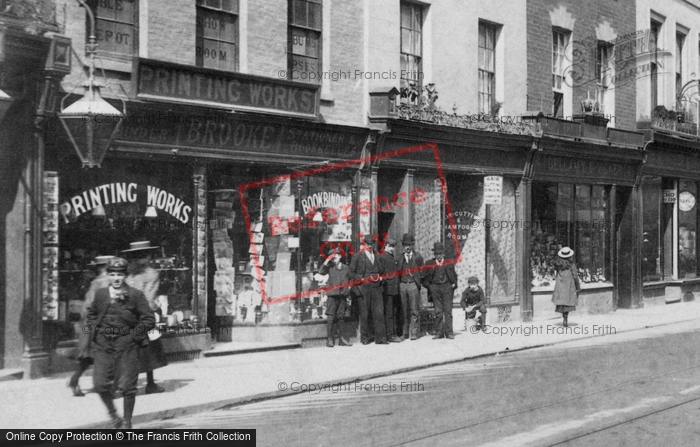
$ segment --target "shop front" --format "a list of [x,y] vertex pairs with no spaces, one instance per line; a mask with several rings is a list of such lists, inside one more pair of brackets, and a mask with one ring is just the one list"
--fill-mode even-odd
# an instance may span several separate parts
[[[388,120],[385,133],[380,137],[378,152],[384,154],[427,143],[435,143],[438,151],[423,151],[381,159],[374,168],[372,179],[377,195],[391,196],[400,192],[409,192],[417,188],[425,192],[426,201],[394,211],[378,214],[374,228],[400,242],[396,252],[402,253],[401,241],[403,233],[414,233],[416,242],[415,249],[427,260],[433,257],[432,249],[435,242],[445,243],[447,259],[454,258],[458,281],[453,304],[457,309],[469,277],[476,275],[489,303],[488,319],[491,324],[521,319],[521,302],[524,285],[522,257],[524,205],[522,199],[523,175],[533,143],[529,130],[524,128],[524,134],[511,134],[464,129],[400,120]],[[427,291],[423,290],[422,305],[427,308],[431,307]],[[461,323],[455,319],[455,327]]]
[[530,245],[529,250],[530,281],[534,316],[538,319],[557,318],[551,300],[556,274],[554,262],[561,247],[569,247],[575,251],[574,261],[581,286],[577,311],[592,313],[607,313],[619,307],[636,307],[640,306],[631,289],[635,278],[636,251],[628,249],[636,231],[635,219],[639,211],[634,202],[635,187],[642,161],[642,154],[639,149],[561,140],[545,136],[539,142],[540,151],[534,164],[534,174],[531,189],[531,208],[528,228]]
[[[368,227],[369,217],[344,212],[368,194],[360,164],[336,168],[337,163],[359,158],[366,144],[369,130],[280,117],[228,113],[183,106],[176,108],[161,103],[147,106],[131,106],[132,120],[126,123],[113,149],[113,154],[129,158],[157,160],[161,173],[171,163],[187,166],[188,170],[183,178],[165,175],[181,187],[189,185],[190,191],[179,190],[179,198],[190,197],[196,236],[191,238],[192,270],[189,277],[193,299],[192,311],[199,319],[200,326],[211,328],[213,336],[220,341],[298,342],[319,337],[325,330],[325,293],[317,292],[327,278],[318,274],[325,246],[342,247],[347,262],[356,247],[357,233]],[[158,121],[147,118],[159,115]],[[326,167],[321,173],[313,169]]]
[[700,159],[697,154],[700,144],[687,138],[681,139],[662,130],[654,130],[647,148],[647,162],[644,166],[641,182],[642,232],[642,261],[641,265],[645,306],[694,300],[700,290],[700,281],[698,257],[698,211],[697,200],[700,184]]

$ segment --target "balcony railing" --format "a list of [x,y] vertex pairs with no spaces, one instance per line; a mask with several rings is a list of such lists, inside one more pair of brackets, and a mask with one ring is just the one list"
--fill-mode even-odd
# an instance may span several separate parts
[[536,134],[536,129],[534,124],[528,121],[523,121],[520,116],[494,116],[481,114],[465,115],[451,114],[440,110],[424,108],[418,106],[407,104],[399,104],[397,107],[397,115],[399,119],[467,129],[496,132],[521,135],[532,135]]
[[671,130],[684,133],[690,134],[696,136],[698,135],[698,126],[696,123],[688,122],[680,122],[676,119],[672,119],[657,117],[651,117],[651,125],[654,127]]

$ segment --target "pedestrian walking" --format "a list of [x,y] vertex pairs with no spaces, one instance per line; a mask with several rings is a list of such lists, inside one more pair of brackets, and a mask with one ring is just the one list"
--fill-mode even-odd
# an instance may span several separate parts
[[476,318],[476,312],[479,311],[478,324],[478,329],[484,329],[486,320],[486,315],[487,311],[485,295],[483,289],[478,284],[478,279],[475,275],[468,278],[468,287],[464,290],[460,304],[465,313],[465,330],[467,329],[466,324],[466,320]]
[[[160,284],[160,278],[159,271],[150,266],[153,251],[159,247],[151,245],[150,241],[131,242],[129,249],[121,251],[129,259],[128,275],[126,279],[127,284],[143,293],[152,311],[158,314],[160,320],[162,311],[156,298]],[[146,394],[160,393],[166,390],[155,383],[153,371],[168,364],[160,338],[149,342],[145,349],[139,350],[139,373],[147,373]]]
[[[131,428],[131,420],[134,408],[138,375],[138,355],[142,345],[148,341],[147,333],[155,326],[155,317],[143,293],[125,284],[127,261],[121,258],[113,258],[106,269],[110,279],[110,286],[96,290],[94,301],[88,310],[87,319],[94,359],[94,388],[106,406],[114,428]],[[115,384],[123,391],[123,420],[118,417],[113,401],[112,389]]]
[[418,335],[419,328],[420,306],[421,275],[420,268],[424,263],[422,255],[414,250],[415,239],[413,234],[405,233],[402,238],[403,254],[397,258],[397,269],[399,273],[399,286],[400,302],[403,325],[402,335],[404,339],[416,340]]
[[[98,256],[89,264],[97,268],[97,275],[91,282],[88,290],[85,295],[85,299],[80,323],[81,329],[86,326],[87,311],[94,301],[96,291],[109,286],[110,282],[109,276],[107,272],[107,266],[109,262],[115,256]],[[79,380],[82,375],[93,363],[90,345],[91,334],[82,329],[77,344],[77,355],[78,365],[68,384],[72,391],[74,396],[79,397],[85,396],[79,385]]]
[[388,344],[386,336],[385,324],[383,312],[382,281],[383,270],[375,252],[377,248],[377,243],[371,235],[365,235],[363,250],[353,255],[349,269],[350,280],[358,281],[358,285],[353,287],[358,288],[360,316],[361,342],[364,345],[371,343],[371,336],[369,324],[370,312],[373,321],[375,341],[376,344]]
[[567,246],[558,251],[558,258],[554,263],[555,270],[557,271],[555,281],[556,281],[552,297],[552,301],[555,305],[555,311],[562,314],[563,318],[563,326],[568,328],[568,314],[576,309],[578,302],[578,294],[580,291],[580,284],[578,276],[578,271],[573,261],[574,251]]
[[[383,251],[377,255],[385,275],[383,289],[384,318],[387,337],[389,342],[397,343],[403,341],[403,337],[399,338],[396,334],[395,315],[395,311],[400,301],[399,292],[399,279],[396,275],[397,269],[397,264],[394,256],[394,252],[397,242],[392,238],[387,238]],[[400,331],[403,332],[403,327]]]
[[454,291],[457,287],[457,276],[454,268],[454,264],[449,264],[445,263],[444,253],[445,249],[441,242],[435,242],[433,250],[435,258],[430,260],[425,264],[431,268],[423,270],[422,281],[423,285],[427,287],[432,295],[437,317],[437,330],[433,339],[439,339],[444,337],[450,339],[454,338],[452,323],[452,303]]
[[[334,347],[335,343],[335,336],[337,332],[339,346],[352,346],[352,343],[342,337],[342,329],[339,324],[343,319],[348,305],[349,287],[345,286],[327,291],[327,307],[326,311],[327,321],[327,347]],[[326,286],[334,286],[342,284],[346,284],[350,281],[349,274],[349,267],[342,262],[342,257],[338,248],[335,248],[333,252],[329,253],[324,262],[319,269],[319,275],[329,275]]]

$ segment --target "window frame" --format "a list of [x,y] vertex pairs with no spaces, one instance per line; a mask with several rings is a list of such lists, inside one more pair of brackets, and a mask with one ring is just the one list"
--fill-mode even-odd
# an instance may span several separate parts
[[[565,73],[564,62],[567,58],[566,52],[571,38],[571,32],[562,28],[552,27],[552,59],[551,63],[552,71],[552,89],[553,95],[552,112],[552,116],[559,117],[564,115],[565,82]],[[558,36],[562,37],[560,40]]]
[[[288,31],[287,54],[288,79],[296,81],[319,85],[323,83],[320,74],[323,68],[323,0],[288,0]],[[317,48],[317,56],[305,54],[296,54],[294,51],[294,30],[303,30],[305,39],[308,39],[309,33],[315,33]],[[315,71],[311,70],[298,70],[295,66],[295,56],[304,58],[305,61],[309,59],[315,60],[317,77],[295,75],[295,73],[311,73]],[[306,4],[306,12],[307,24],[304,25],[296,23],[295,16],[295,3],[302,2]],[[308,26],[309,9],[309,4],[314,4],[318,5],[318,27]]]
[[[114,19],[101,17],[98,14],[99,4],[99,0],[87,0],[87,5],[91,10],[94,16],[94,29],[92,30],[97,40],[97,45],[96,55],[101,58],[125,61],[131,61],[133,57],[138,57],[139,31],[138,22],[140,1],[133,0],[133,15],[131,24]],[[98,21],[104,21],[124,25],[131,26],[132,32],[132,42],[130,46],[132,52],[126,53],[104,50],[104,44],[100,44],[98,29]],[[89,32],[91,25],[89,17],[86,16],[86,43],[89,43]],[[115,3],[121,0],[113,0]]]
[[[399,31],[400,45],[400,85],[401,89],[410,88],[411,83],[415,83],[415,88],[418,92],[418,96],[413,101],[410,97],[406,98],[401,98],[401,101],[409,104],[418,105],[422,102],[422,91],[423,87],[422,82],[423,42],[423,30],[425,18],[425,6],[421,4],[407,1],[400,1]],[[420,38],[420,44],[417,48],[413,48],[414,52],[404,52],[404,29],[411,33],[417,33]],[[404,7],[410,8],[411,23],[404,27],[403,16],[403,12]],[[418,78],[403,77],[412,71],[412,65],[418,73]],[[407,64],[404,68],[404,57],[406,57]],[[417,28],[413,28],[414,22],[418,24]],[[413,20],[418,16],[417,21]],[[413,65],[409,64],[413,61]]]
[[[207,0],[197,0],[195,6],[196,10],[195,53],[195,66],[203,68],[218,70],[222,71],[239,72],[240,56],[240,7],[239,0],[230,0],[235,7],[235,12],[221,7],[216,7],[209,5],[203,3]],[[208,11],[223,15],[226,14],[235,17],[233,22],[235,41],[230,41],[219,38],[205,37],[203,32],[204,27],[200,25],[200,11]],[[234,47],[234,62],[232,68],[223,68],[219,66],[214,67],[205,65],[203,53],[205,41],[209,41],[231,45]],[[201,41],[202,54],[197,54],[197,47],[198,49]]]
[[[497,40],[499,26],[483,21],[479,21],[478,28],[478,104],[480,113],[491,114],[496,101],[496,73],[497,69],[496,62]],[[485,52],[490,52],[491,58],[491,70],[482,66],[482,50]],[[489,92],[482,92],[482,76],[486,76],[490,79],[488,81]],[[484,39],[487,44],[489,40],[488,37],[491,37],[492,49],[482,45],[482,31],[487,31]],[[485,95],[488,99],[488,106],[487,108],[482,100]]]

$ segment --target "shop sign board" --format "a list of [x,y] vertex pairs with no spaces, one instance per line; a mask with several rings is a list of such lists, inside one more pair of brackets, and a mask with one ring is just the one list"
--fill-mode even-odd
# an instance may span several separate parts
[[138,96],[152,98],[154,97],[196,103],[215,104],[233,109],[239,109],[255,111],[265,110],[284,114],[317,116],[320,97],[320,85],[295,82],[278,79],[169,63],[139,58],[138,63]]
[[676,203],[676,190],[674,189],[664,189],[663,192],[663,203],[669,203],[671,204]]
[[500,205],[502,202],[502,196],[503,176],[485,176],[484,181],[484,204],[493,204]]
[[368,132],[367,128],[346,128],[342,126],[320,125],[309,123],[284,123],[273,120],[261,120],[228,113],[193,115],[162,113],[145,110],[132,110],[115,143],[116,147],[121,142],[131,142],[165,146],[169,148],[204,148],[225,151],[238,151],[248,153],[280,154],[345,159],[359,156],[365,143]]
[[75,218],[100,206],[118,203],[134,203],[138,201],[139,195],[145,192],[146,200],[146,206],[155,208],[166,212],[185,224],[190,221],[192,214],[192,207],[188,205],[181,199],[166,190],[150,185],[140,185],[136,183],[116,182],[101,185],[82,192],[73,196],[60,205],[59,210],[66,220],[70,217]]

